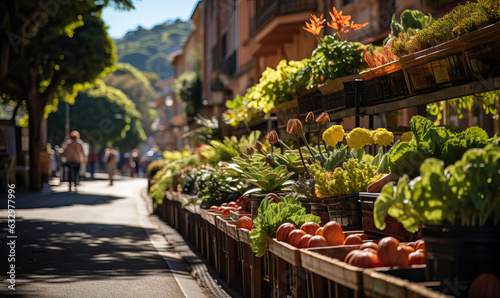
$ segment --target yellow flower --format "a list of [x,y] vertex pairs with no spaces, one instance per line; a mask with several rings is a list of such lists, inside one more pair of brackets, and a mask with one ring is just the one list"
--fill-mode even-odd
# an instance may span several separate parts
[[394,137],[393,133],[384,128],[380,128],[372,132],[374,143],[378,145],[383,147],[386,146],[390,146],[394,141]]
[[338,143],[342,141],[344,137],[344,132],[345,134],[343,127],[340,125],[334,125],[324,131],[322,137],[326,144],[332,147],[335,147]]
[[408,132],[403,133],[401,137],[401,141],[404,142],[409,142],[411,141],[413,137],[413,133],[412,131],[408,131]]
[[362,148],[366,145],[370,145],[373,144],[373,138],[371,133],[368,129],[362,128],[355,128],[347,135],[346,139],[347,143],[350,148],[358,149]]

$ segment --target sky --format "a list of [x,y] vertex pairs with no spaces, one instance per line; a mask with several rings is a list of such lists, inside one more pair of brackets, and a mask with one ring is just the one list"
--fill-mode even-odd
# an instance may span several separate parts
[[113,38],[122,38],[128,31],[135,30],[139,25],[146,29],[150,29],[156,25],[163,23],[169,19],[174,20],[178,18],[182,20],[188,20],[192,13],[198,0],[133,0],[135,10],[127,11],[116,11],[112,8],[105,8],[102,15],[103,20],[108,27],[108,35]]

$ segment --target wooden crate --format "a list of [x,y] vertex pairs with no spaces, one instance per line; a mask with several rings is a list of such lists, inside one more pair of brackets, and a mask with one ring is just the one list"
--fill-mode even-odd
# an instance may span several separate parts
[[239,252],[237,253],[243,258],[247,259],[242,261],[245,263],[247,268],[243,268],[243,271],[247,270],[248,274],[248,277],[244,278],[244,292],[248,294],[244,295],[247,297],[262,297],[268,295],[263,295],[264,290],[265,292],[266,284],[264,278],[264,257],[256,257],[250,247],[250,230],[238,228],[238,235],[239,239],[238,248]]
[[387,267],[368,269],[363,270],[363,283],[364,293],[366,297],[385,297],[402,298],[445,297],[450,297],[426,287],[425,285],[436,283],[429,283],[423,282],[425,279],[425,265],[413,265],[414,266],[402,268],[394,267],[391,268]]
[[341,246],[318,248],[313,248],[301,250],[301,258],[302,266],[309,271],[334,282],[335,283],[352,290],[354,295],[357,296],[363,291],[362,276],[363,267],[361,268],[347,264],[343,261],[349,252],[359,247],[358,245]]
[[269,242],[270,264],[270,281],[272,285],[274,297],[286,297],[289,293],[294,297],[303,297],[306,293],[306,287],[305,272],[301,265],[300,256],[300,249],[297,248],[287,243],[274,239]]

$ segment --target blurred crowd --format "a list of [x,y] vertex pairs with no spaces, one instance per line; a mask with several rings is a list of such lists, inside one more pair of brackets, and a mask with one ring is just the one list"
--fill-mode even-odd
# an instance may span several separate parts
[[[118,148],[114,148],[116,157],[115,155],[116,168],[113,170],[115,174],[133,177],[146,177],[146,171],[148,164],[152,161],[152,157],[143,155],[137,148],[129,152],[123,152],[122,154]],[[92,148],[88,143],[83,143],[84,158],[80,164],[78,175],[79,180],[94,179],[95,172],[107,173],[109,169],[110,160],[105,154],[110,147],[100,149]],[[50,162],[49,167],[52,178],[58,177],[63,181],[69,181],[69,173],[65,156],[63,146],[55,145],[50,152]]]

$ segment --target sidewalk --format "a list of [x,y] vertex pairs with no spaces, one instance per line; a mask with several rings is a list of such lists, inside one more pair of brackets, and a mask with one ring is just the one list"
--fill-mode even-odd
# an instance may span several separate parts
[[[204,293],[183,264],[180,257],[169,249],[169,244],[150,220],[141,194],[145,189],[147,184],[146,179],[134,179],[118,176],[114,186],[108,186],[105,175],[98,175],[95,181],[82,181],[77,193],[69,193],[67,183],[58,186],[46,187],[39,193],[19,192],[14,199],[16,220],[14,234],[8,234],[7,217],[7,198],[3,196],[0,201],[0,273],[3,277],[0,286],[0,296],[35,297],[203,297]],[[8,273],[11,265],[15,265],[15,292],[8,289]],[[14,260],[7,262],[8,257],[12,252],[7,240],[14,240]],[[14,235],[18,238],[6,238]]]

